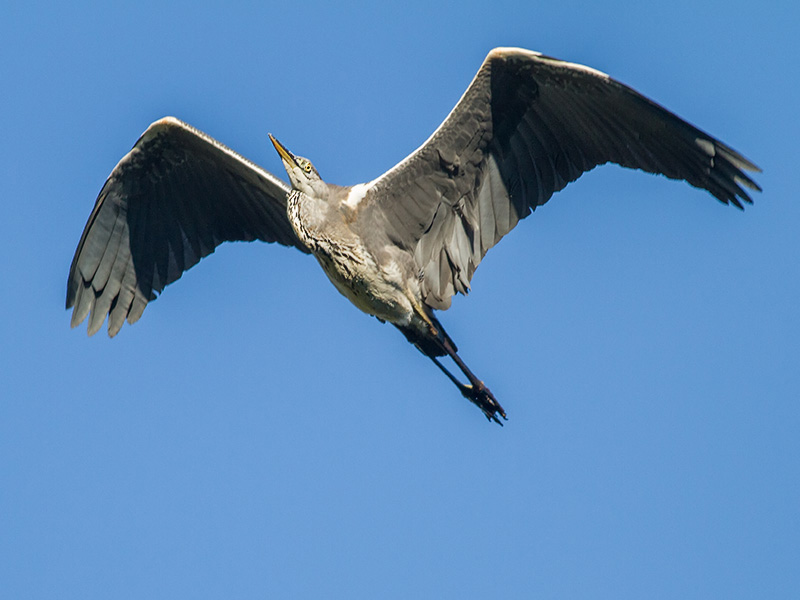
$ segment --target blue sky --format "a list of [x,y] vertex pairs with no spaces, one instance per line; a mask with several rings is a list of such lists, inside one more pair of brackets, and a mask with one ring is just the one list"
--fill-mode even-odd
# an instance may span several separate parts
[[[599,3],[467,2],[214,4],[137,2],[123,5],[3,3],[0,13],[2,243],[3,285],[0,333],[0,580],[8,598],[739,598],[800,596],[800,353],[797,178],[798,100],[796,2],[680,1],[659,4],[613,1]],[[738,149],[764,169],[758,180],[765,190],[743,214],[686,185],[609,166],[596,170],[561,192],[491,251],[473,278],[473,292],[440,316],[468,363],[490,386],[510,415],[506,428],[490,425],[396,330],[364,316],[335,291],[312,258],[262,243],[221,246],[147,308],[142,320],[113,339],[72,329],[63,307],[67,270],[83,227],[104,179],[149,123],[168,113],[187,121],[284,178],[267,132],[314,161],[324,179],[345,185],[372,179],[420,145],[454,105],[491,47],[518,45],[592,66],[622,80]]]

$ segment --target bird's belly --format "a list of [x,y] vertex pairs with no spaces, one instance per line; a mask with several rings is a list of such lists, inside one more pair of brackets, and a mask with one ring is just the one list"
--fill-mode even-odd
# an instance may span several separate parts
[[411,302],[405,293],[402,279],[394,269],[382,269],[369,257],[362,262],[340,261],[328,254],[320,253],[317,257],[323,269],[336,288],[358,308],[364,312],[395,324],[408,325],[414,314]]

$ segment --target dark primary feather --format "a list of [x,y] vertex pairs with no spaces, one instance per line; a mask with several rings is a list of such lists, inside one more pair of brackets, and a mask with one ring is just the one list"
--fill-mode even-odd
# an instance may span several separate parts
[[720,141],[704,133],[632,89],[595,70],[524,50],[497,48],[490,53],[461,100],[428,141],[398,165],[376,180],[365,197],[363,218],[385,228],[391,241],[413,253],[421,273],[423,298],[432,308],[447,309],[455,292],[466,293],[473,273],[487,251],[529,213],[586,171],[608,162],[680,179],[738,207],[753,202],[745,189],[761,190],[745,173],[759,168]]
[[73,307],[72,326],[78,325],[89,315],[88,333],[97,332],[108,314],[108,334],[114,337],[126,319],[131,324],[138,319],[149,301],[224,241],[253,241],[275,242],[309,252],[296,237],[286,216],[286,198],[289,186],[208,136],[180,121],[168,117],[153,123],[115,168],[102,188],[74,256],[69,274],[66,307]]

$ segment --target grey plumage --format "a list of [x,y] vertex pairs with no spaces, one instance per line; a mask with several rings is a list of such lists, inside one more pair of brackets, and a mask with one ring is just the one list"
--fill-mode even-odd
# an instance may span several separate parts
[[[747,191],[760,189],[744,171],[758,171],[756,166],[735,151],[626,86],[597,71],[521,49],[493,49],[451,114],[421,147],[383,175],[366,184],[344,188],[323,182],[309,161],[294,155],[273,139],[291,180],[291,187],[203,133],[171,117],[153,123],[111,173],[101,191],[72,261],[67,288],[67,308],[73,307],[73,327],[89,316],[88,334],[98,331],[107,315],[109,336],[117,334],[125,320],[136,322],[149,301],[224,241],[259,240],[284,244],[315,255],[335,286],[361,309],[395,325],[441,369],[491,419],[506,415],[492,394],[466,367],[432,310],[448,308],[454,293],[467,293],[473,273],[489,249],[537,207],[584,172],[608,162],[684,180],[739,208],[752,201]],[[470,382],[462,385],[438,360],[450,355]]]
[[67,289],[67,308],[74,306],[72,326],[80,324],[90,313],[89,335],[98,331],[108,313],[108,335],[116,336],[126,318],[130,324],[138,320],[148,302],[224,241],[253,241],[277,242],[309,252],[298,240],[286,218],[285,199],[289,186],[201,132],[173,118],[164,118],[151,125],[128,154],[117,165],[101,190],[72,262]]
[[706,189],[721,201],[742,208],[742,202],[752,202],[744,188],[760,189],[742,170],[757,170],[756,166],[724,144],[692,126],[630,88],[597,71],[525,51],[497,48],[487,58],[463,98],[428,142],[399,165],[378,179],[367,195],[386,222],[392,239],[404,241],[426,273],[423,288],[427,304],[445,310],[454,292],[464,292],[480,260],[517,222],[583,173],[607,162],[688,181],[693,186]]

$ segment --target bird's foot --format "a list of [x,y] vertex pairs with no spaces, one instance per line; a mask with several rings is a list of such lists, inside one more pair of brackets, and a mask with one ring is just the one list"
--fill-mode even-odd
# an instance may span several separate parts
[[463,395],[481,409],[487,419],[493,421],[502,426],[503,424],[497,416],[499,414],[504,420],[508,420],[504,410],[492,393],[481,381],[475,384],[461,386],[461,391]]

